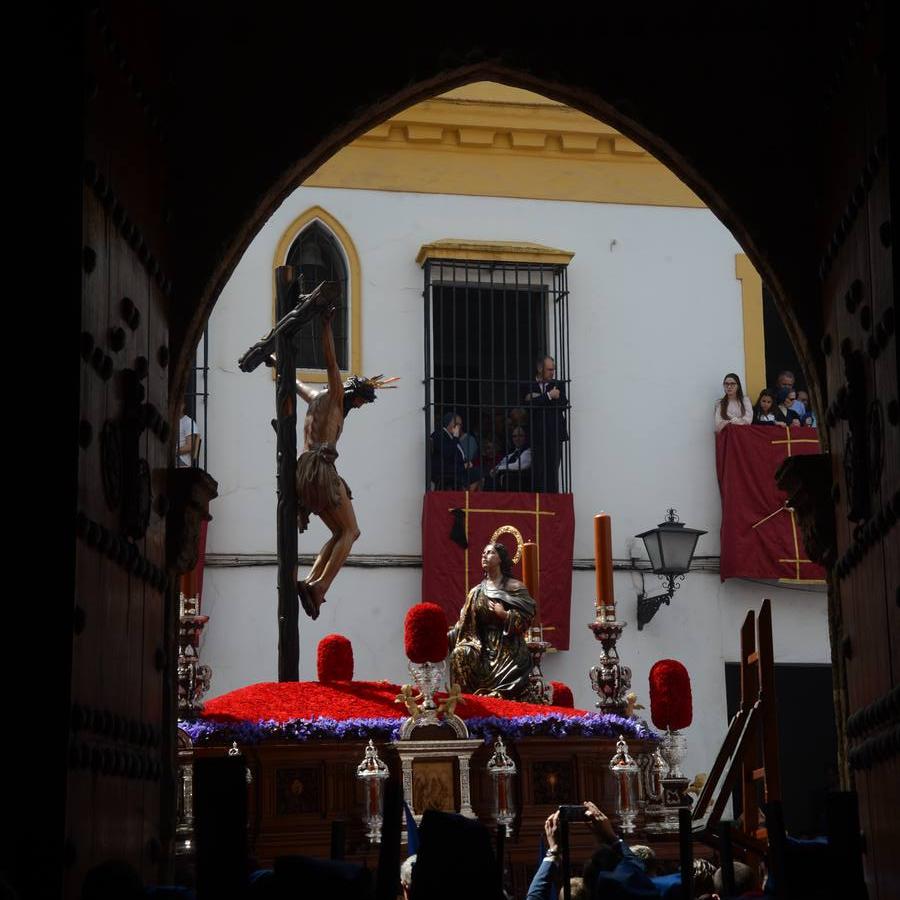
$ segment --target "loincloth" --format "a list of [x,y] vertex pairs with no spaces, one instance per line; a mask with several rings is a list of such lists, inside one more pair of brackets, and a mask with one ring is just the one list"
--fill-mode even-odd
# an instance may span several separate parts
[[321,515],[321,513],[337,506],[341,500],[341,485],[343,485],[349,499],[353,499],[348,485],[338,474],[334,464],[338,456],[336,448],[328,443],[323,443],[302,452],[298,458],[296,467],[297,519],[299,532],[303,533],[307,528],[311,514]]

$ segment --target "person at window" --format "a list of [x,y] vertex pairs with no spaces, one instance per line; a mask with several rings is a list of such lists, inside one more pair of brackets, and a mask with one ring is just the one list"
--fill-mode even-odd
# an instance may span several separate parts
[[[777,377],[776,384],[778,390],[785,387],[792,390],[796,390],[797,396],[791,407],[800,416],[802,424],[807,415],[806,408],[806,403],[808,400],[808,394],[796,388],[796,381],[794,373],[789,370],[782,370]],[[805,395],[806,399],[800,396],[801,394]]]
[[567,400],[563,383],[556,378],[556,362],[551,356],[543,355],[536,360],[536,372],[534,380],[527,385],[524,396],[524,401],[530,414],[530,426],[532,458],[533,489],[538,492],[555,493],[559,492],[559,470],[562,452],[562,443],[569,440],[566,419]]
[[728,373],[723,380],[724,396],[715,404],[715,429],[717,433],[729,424],[742,425],[752,424],[753,420],[753,409],[749,398],[744,396],[739,376],[734,373]]
[[465,462],[470,463],[474,469],[478,466],[478,454],[479,450],[478,441],[474,434],[466,431],[464,421],[460,427],[459,444],[462,449]]
[[450,411],[442,419],[442,427],[432,435],[431,463],[432,481],[436,490],[464,490],[477,491],[481,488],[482,472],[465,458],[459,439],[462,429],[462,420],[460,414]]
[[201,438],[197,424],[191,416],[187,400],[185,399],[182,410],[182,415],[179,426],[179,445],[177,449],[176,467],[191,467],[199,458]]
[[786,387],[791,388],[795,388],[795,376],[793,372],[789,370],[781,370],[776,377],[776,391]]
[[793,408],[796,400],[796,392],[793,388],[783,387],[779,391],[777,397],[778,408],[783,415],[785,424],[792,427],[800,427],[802,421],[800,413]]
[[525,430],[521,425],[513,428],[512,434],[513,450],[501,459],[490,472],[494,484],[499,486],[499,490],[516,491],[531,491],[531,474],[532,452],[528,444]]
[[803,405],[805,411],[802,417],[802,424],[808,427],[817,427],[817,418],[811,406],[808,392],[802,389],[797,391],[797,402]]
[[510,699],[520,699],[528,689],[532,663],[524,636],[535,615],[536,606],[525,585],[512,577],[512,563],[505,545],[498,542],[485,545],[481,559],[484,575],[482,582],[469,591],[457,623],[448,633],[451,683],[460,685],[462,692]]
[[784,416],[778,406],[776,398],[772,391],[766,388],[761,391],[759,395],[753,411],[753,424],[768,424],[785,423]]
[[[496,442],[491,438],[485,438],[482,443],[481,449],[480,462],[482,472],[488,472],[495,467],[502,457],[502,453]],[[484,480],[481,490],[492,490],[497,489],[493,479],[488,475]]]

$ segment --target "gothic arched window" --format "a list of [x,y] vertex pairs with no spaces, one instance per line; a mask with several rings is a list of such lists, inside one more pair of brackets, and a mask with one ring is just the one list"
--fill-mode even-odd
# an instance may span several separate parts
[[[299,234],[291,244],[284,263],[299,268],[301,279],[301,291],[309,294],[321,281],[335,281],[340,285],[341,291],[337,312],[332,322],[338,365],[342,371],[349,371],[349,335],[348,268],[344,252],[334,235],[319,220],[312,220]],[[321,345],[321,320],[315,319],[298,332],[295,338],[297,368],[316,370],[325,369]]]

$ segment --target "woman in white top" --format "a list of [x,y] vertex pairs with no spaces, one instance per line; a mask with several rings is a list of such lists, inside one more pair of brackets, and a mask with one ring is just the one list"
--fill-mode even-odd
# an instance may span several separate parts
[[751,424],[753,420],[753,409],[750,400],[744,396],[739,376],[734,373],[728,373],[723,380],[725,395],[715,404],[715,429],[717,433],[729,424],[744,425]]

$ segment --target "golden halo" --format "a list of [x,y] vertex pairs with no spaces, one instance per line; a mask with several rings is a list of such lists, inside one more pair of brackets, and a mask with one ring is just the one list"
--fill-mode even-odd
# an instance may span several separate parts
[[517,546],[515,554],[512,558],[512,563],[515,564],[519,562],[522,555],[524,540],[518,529],[510,525],[504,525],[497,528],[491,537],[490,543],[496,543],[501,535],[506,534],[511,534],[516,540]]

